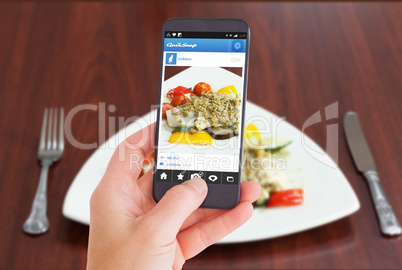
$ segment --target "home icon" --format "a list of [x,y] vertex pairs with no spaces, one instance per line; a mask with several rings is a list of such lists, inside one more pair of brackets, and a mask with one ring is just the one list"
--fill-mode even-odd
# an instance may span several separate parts
[[164,171],[160,176],[161,181],[162,180],[166,180],[167,179],[167,175]]

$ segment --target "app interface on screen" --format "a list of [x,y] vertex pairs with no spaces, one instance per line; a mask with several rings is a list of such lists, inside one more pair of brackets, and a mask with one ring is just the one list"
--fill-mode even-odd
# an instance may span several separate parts
[[157,158],[156,165],[156,181],[178,183],[196,177],[200,177],[210,184],[239,184],[239,172],[241,144],[242,104],[245,98],[243,93],[246,58],[246,33],[231,33],[181,32],[169,31],[164,33],[164,40],[163,63],[160,110],[159,121]]

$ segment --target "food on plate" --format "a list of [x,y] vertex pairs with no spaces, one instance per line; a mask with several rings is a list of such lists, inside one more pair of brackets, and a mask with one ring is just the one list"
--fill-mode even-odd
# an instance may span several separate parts
[[163,103],[162,108],[162,119],[167,119],[166,112],[166,111],[171,109],[174,107],[169,103]]
[[198,96],[202,96],[202,93],[207,93],[211,94],[213,93],[212,89],[210,85],[204,82],[201,82],[196,85],[195,85],[194,89],[194,93]]
[[244,138],[246,140],[254,145],[258,145],[261,139],[261,135],[259,130],[255,124],[253,122],[245,127]]
[[170,144],[171,143],[184,143],[188,144],[205,145],[211,145],[212,143],[212,136],[207,133],[203,131],[195,132],[196,133],[191,133],[187,131],[180,131],[178,132],[174,132],[169,139]]
[[[194,87],[194,93],[190,89],[181,85],[167,92],[166,98],[170,100],[171,107],[162,108],[162,118],[167,120],[168,127],[173,128],[172,134],[168,141],[171,143],[182,143],[206,145],[212,143],[212,139],[221,140],[230,139],[238,134],[240,100],[238,96],[236,88],[232,85],[222,88],[214,93],[210,85],[204,82],[199,82]],[[177,128],[182,128],[181,132],[188,132],[181,135],[177,134]],[[196,133],[203,131],[203,133]]]
[[189,101],[189,98],[184,95],[179,95],[174,97],[173,96],[171,103],[171,104],[173,107],[177,107],[184,104],[188,101]]
[[217,93],[225,93],[230,95],[235,98],[239,95],[238,94],[236,88],[232,85],[224,87],[220,89],[219,89]]
[[192,133],[190,136],[190,139],[192,144],[211,145],[212,143],[212,137],[208,133],[203,131],[199,131],[199,132]]
[[271,138],[263,138],[260,132],[255,124],[250,124],[245,127],[245,137],[244,146],[243,165],[242,182],[253,181],[260,183],[262,190],[260,198],[254,203],[258,206],[268,206],[266,207],[282,206],[297,205],[303,203],[303,192],[299,185],[291,179],[286,170],[286,167],[283,167],[289,153],[286,151],[286,147],[292,142],[288,141],[281,143],[277,143]]
[[189,98],[194,94],[191,90],[187,88],[182,86],[179,86],[175,88],[170,90],[167,94],[167,97],[171,99],[177,96],[183,95],[188,97]]
[[202,130],[211,127],[231,128],[235,131],[238,127],[239,111],[239,100],[231,97],[228,95],[223,93],[219,94],[207,94],[203,93],[201,97],[195,97],[184,104],[173,109],[167,112],[167,119],[169,127],[186,126],[195,126],[198,130]]
[[292,141],[288,141],[286,142],[276,146],[269,146],[264,149],[264,150],[273,154],[279,152],[290,144],[291,144]]
[[268,201],[267,206],[267,207],[284,206],[289,206],[301,204],[303,201],[303,190],[301,189],[291,189],[287,190],[272,192]]
[[188,131],[189,132],[194,133],[197,131],[192,131],[192,128],[188,127],[184,127],[178,126],[180,127],[176,127],[172,132],[172,134],[178,132]]
[[212,136],[212,138],[219,140],[222,140],[232,138],[234,135],[235,137],[235,131],[229,128],[223,128],[218,127],[214,128],[207,128],[206,131],[207,132]]
[[150,170],[154,167],[154,153],[155,155],[154,151],[153,153],[149,155],[143,160],[142,167],[142,171],[139,176],[140,177],[144,174]]

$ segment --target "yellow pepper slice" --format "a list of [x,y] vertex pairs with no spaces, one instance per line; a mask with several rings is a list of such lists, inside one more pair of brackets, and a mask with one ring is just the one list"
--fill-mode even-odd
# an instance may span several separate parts
[[211,135],[206,132],[202,131],[201,131],[190,135],[190,139],[192,144],[207,145],[211,145],[212,143],[212,139]]
[[176,132],[172,134],[168,141],[171,143],[182,143],[186,144],[205,145],[211,145],[212,143],[212,137],[206,132],[202,131],[192,134],[189,132]]
[[237,96],[238,93],[236,88],[232,85],[224,87],[217,91],[219,92],[216,93],[225,93],[230,95],[234,97],[238,97]]
[[255,124],[251,123],[245,127],[245,136],[244,134],[245,140],[248,140],[251,144],[256,145],[258,145],[261,139],[261,134],[258,128]]
[[251,123],[245,127],[245,138],[249,138],[253,136],[255,136],[259,139],[261,139],[261,135],[259,130],[257,126],[255,124]]
[[190,132],[176,132],[172,134],[168,141],[171,143],[184,143],[191,144],[190,135],[191,135]]

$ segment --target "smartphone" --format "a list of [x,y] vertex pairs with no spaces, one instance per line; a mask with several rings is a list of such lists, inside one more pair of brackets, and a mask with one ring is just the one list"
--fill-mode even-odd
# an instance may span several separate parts
[[239,203],[240,191],[246,98],[250,31],[247,23],[240,19],[196,18],[173,18],[165,22],[162,32],[159,95],[157,117],[153,193],[154,199],[158,202],[169,189],[194,177],[199,177],[205,180],[208,185],[208,194],[201,206],[202,208],[231,209]]

